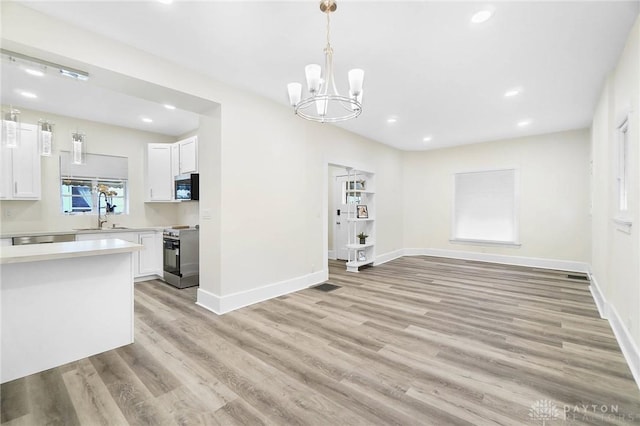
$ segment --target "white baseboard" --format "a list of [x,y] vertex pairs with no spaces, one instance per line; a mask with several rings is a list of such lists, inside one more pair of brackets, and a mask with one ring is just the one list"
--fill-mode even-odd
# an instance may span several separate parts
[[334,250],[329,250],[328,253],[328,259],[333,260],[337,260],[336,251]]
[[594,300],[601,318],[608,319],[607,305],[604,296],[601,291],[596,279],[590,271],[589,275],[590,281],[590,291]]
[[224,296],[219,296],[199,288],[197,294],[197,300],[196,304],[219,315],[250,305],[283,295],[304,289],[316,284],[320,284],[328,279],[328,270],[322,270],[307,275],[271,284],[247,291],[239,292]]
[[375,260],[374,262],[374,266],[382,264],[401,257],[405,255],[404,253],[404,249],[400,249],[380,255],[377,255]]
[[608,319],[623,354],[627,362],[638,387],[640,388],[640,352],[624,322],[620,317],[617,311],[613,305],[607,304]]
[[504,255],[443,249],[419,248],[408,248],[404,250],[404,255],[411,256],[423,255],[430,256],[451,258],[467,260],[488,262],[512,265],[533,267],[557,270],[587,273],[589,272],[589,264],[584,262],[551,259],[527,257]]

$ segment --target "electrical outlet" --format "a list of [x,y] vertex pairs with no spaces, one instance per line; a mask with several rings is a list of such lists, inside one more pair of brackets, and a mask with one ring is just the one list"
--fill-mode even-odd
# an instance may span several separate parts
[[14,215],[14,213],[12,209],[10,208],[6,208],[5,211],[5,217],[8,218],[12,218]]

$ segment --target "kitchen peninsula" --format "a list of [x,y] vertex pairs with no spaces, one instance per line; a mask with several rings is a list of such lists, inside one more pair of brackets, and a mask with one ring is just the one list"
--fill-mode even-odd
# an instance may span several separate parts
[[128,344],[133,343],[133,311],[134,253],[142,249],[141,245],[117,239],[88,240],[35,245],[0,247],[1,327],[1,360],[0,379],[2,383]]

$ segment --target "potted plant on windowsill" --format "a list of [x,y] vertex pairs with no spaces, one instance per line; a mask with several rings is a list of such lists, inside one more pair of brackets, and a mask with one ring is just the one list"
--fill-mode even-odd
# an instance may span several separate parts
[[358,234],[357,237],[359,239],[359,243],[361,244],[365,244],[366,242],[366,238],[369,236],[362,232]]

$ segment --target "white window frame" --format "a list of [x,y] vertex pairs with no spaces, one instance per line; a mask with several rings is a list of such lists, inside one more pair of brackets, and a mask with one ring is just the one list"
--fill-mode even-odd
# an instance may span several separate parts
[[629,174],[629,158],[630,160],[629,151],[629,121],[627,117],[618,128],[617,137],[617,165],[616,169],[617,191],[617,211],[621,216],[628,211]]
[[[128,180],[124,179],[111,179],[89,178],[84,177],[80,178],[66,177],[61,177],[60,182],[60,211],[65,215],[97,215],[97,200],[98,194],[96,190],[97,186],[101,184],[108,185],[112,183],[121,183],[123,187],[123,193],[113,197],[118,200],[121,199],[124,204],[123,211],[119,212],[107,213],[111,215],[126,215],[129,213]],[[91,189],[91,209],[84,211],[65,211],[64,206],[64,199],[72,199],[73,195],[64,194],[62,190],[65,181],[83,181],[88,183],[88,185]],[[106,206],[103,198],[101,207],[106,210]]]
[[[451,233],[450,243],[461,243],[479,245],[519,246],[521,246],[519,239],[519,170],[516,168],[503,168],[499,169],[480,170],[454,173],[453,178],[453,187]],[[508,172],[512,172],[513,185],[511,218],[513,230],[512,238],[508,240],[501,240],[490,238],[479,238],[481,239],[466,238],[457,234],[458,228],[457,216],[458,210],[458,196],[457,177],[461,175],[477,174],[501,172]]]
[[629,210],[629,192],[631,157],[631,150],[629,133],[629,116],[628,114],[617,128],[615,142],[616,143],[615,150],[616,159],[615,164],[615,189],[616,193],[615,198],[615,215],[613,219],[619,230],[630,234],[632,225],[631,214]]

